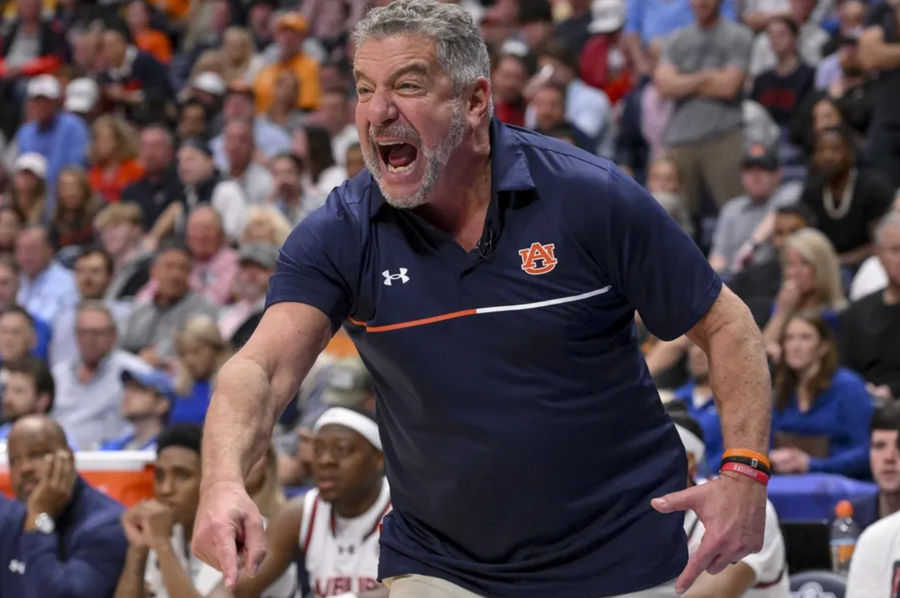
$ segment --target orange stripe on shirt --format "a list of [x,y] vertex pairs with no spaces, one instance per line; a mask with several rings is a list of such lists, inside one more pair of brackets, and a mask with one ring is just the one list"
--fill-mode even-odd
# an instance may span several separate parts
[[366,326],[366,331],[370,333],[385,332],[401,329],[424,325],[467,316],[476,315],[476,309],[467,309],[431,317],[393,324],[380,326],[369,326],[355,320],[348,318],[352,323]]

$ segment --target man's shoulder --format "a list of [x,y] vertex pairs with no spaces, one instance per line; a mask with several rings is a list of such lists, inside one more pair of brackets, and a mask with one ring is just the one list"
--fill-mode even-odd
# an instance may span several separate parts
[[752,201],[748,195],[741,195],[732,198],[725,203],[720,212],[719,220],[720,219],[734,218],[739,216],[743,210],[747,208],[752,202]]
[[884,305],[883,294],[883,290],[880,289],[862,297],[851,303],[841,316],[850,318],[867,315],[874,310]]
[[[550,180],[534,181],[539,188],[542,183],[553,185],[565,181],[577,180],[583,177],[598,177],[606,181],[613,165],[610,161],[580,149],[569,143],[517,126],[505,125],[516,143],[524,152],[532,177],[550,176]],[[560,175],[565,171],[565,178]]]
[[884,551],[885,556],[889,556],[886,551],[893,549],[894,557],[900,556],[900,512],[895,513],[877,521],[864,530],[860,536],[857,544],[858,548]]

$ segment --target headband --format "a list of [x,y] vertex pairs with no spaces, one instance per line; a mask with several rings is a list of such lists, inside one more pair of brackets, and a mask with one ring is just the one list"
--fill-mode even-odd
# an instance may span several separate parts
[[335,424],[346,427],[358,433],[380,451],[383,450],[376,422],[368,417],[353,410],[342,407],[331,407],[324,412],[318,419],[313,428],[313,433],[318,433],[323,426]]
[[676,423],[675,426],[686,452],[693,454],[696,462],[702,462],[705,455],[705,445],[698,436],[686,428]]

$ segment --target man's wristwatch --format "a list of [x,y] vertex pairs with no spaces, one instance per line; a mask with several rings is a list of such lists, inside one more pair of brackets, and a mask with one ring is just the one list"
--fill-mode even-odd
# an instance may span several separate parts
[[36,530],[41,533],[46,535],[53,534],[55,530],[55,523],[52,517],[44,511],[35,517],[33,523]]

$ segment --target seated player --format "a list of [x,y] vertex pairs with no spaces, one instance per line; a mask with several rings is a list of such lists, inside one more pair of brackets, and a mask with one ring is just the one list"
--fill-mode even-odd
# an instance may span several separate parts
[[[715,576],[703,571],[684,598],[790,598],[790,591],[784,544],[774,506],[767,501],[764,545],[760,552],[746,556]],[[694,486],[696,466],[703,461],[706,448],[704,442],[700,425],[684,411],[676,408],[669,411],[684,445],[688,460],[688,486]],[[688,547],[691,554],[698,550],[704,533],[704,527],[692,510],[685,513],[685,532],[688,538]]]
[[391,506],[388,484],[383,475],[383,455],[376,422],[363,412],[343,407],[331,407],[322,414],[312,429],[315,434],[313,468],[316,488],[290,502],[271,522],[268,528],[268,553],[256,577],[241,579],[235,591],[237,598],[254,597],[288,567],[299,547],[312,594],[317,598],[332,596],[367,598],[387,597],[387,590],[377,582],[379,524]]
[[[158,437],[154,484],[154,498],[142,502],[129,509],[122,517],[122,524],[129,543],[124,566],[116,588],[115,598],[133,598],[137,596],[151,596],[155,598],[197,598],[211,596],[227,596],[221,585],[222,574],[193,556],[189,548],[199,497],[201,470],[201,428],[194,424],[176,424],[163,431]],[[296,577],[291,569],[261,595],[267,598],[293,598],[296,590]]]

